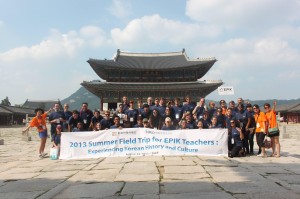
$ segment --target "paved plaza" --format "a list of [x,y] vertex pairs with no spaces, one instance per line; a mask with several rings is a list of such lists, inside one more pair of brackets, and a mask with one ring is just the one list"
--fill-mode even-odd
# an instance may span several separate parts
[[[33,129],[31,132],[32,136],[32,141],[21,135],[21,128],[0,128],[0,140],[4,139],[4,145],[0,145],[0,198],[6,199],[31,199],[35,198],[42,199],[53,198],[57,199],[80,198],[131,199],[182,199],[214,198],[228,199],[235,198],[240,199],[265,198],[280,199],[300,199],[300,143],[300,125],[294,124],[280,126],[282,134],[286,130],[285,134],[281,136],[282,156],[278,158],[272,157],[264,158],[253,156],[238,158],[198,156],[167,156],[129,157],[116,157],[76,160],[50,160],[50,158],[38,159],[39,138]],[[46,151],[49,152],[51,145],[48,138]],[[268,154],[272,153],[268,149]]]

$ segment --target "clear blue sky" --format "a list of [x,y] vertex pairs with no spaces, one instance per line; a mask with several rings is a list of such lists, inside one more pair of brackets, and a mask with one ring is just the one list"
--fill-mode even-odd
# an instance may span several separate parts
[[[24,1],[10,0],[0,0],[0,100],[8,96],[12,104],[22,104],[27,100],[64,99],[73,93],[79,88],[82,81],[90,81],[98,78],[86,61],[90,58],[103,59],[113,57],[117,50],[135,52],[171,52],[180,51],[185,48],[188,56],[192,58],[216,57],[218,61],[202,80],[223,80],[225,86],[233,86],[235,90],[235,95],[226,97],[228,100],[240,97],[247,99],[291,99],[300,98],[299,90],[300,70],[300,0],[191,0],[187,1],[181,0],[116,0],[112,1],[88,0],[66,0],[62,1],[28,0]],[[218,96],[217,91],[206,97],[218,100],[225,96]]]

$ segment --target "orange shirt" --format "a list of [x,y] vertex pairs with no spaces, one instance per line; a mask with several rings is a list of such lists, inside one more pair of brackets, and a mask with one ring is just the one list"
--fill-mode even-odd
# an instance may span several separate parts
[[255,132],[257,133],[261,132],[265,132],[265,128],[266,128],[265,124],[267,120],[265,113],[261,112],[258,114],[260,115],[256,114],[254,116],[256,124],[256,128]]
[[276,114],[277,113],[273,110],[272,110],[268,112],[266,112],[266,116],[268,124],[268,128],[273,128],[277,127]]
[[45,113],[43,114],[42,114],[40,118],[36,117],[34,117],[31,121],[29,125],[31,126],[29,127],[36,127],[38,130],[38,132],[42,132],[46,130],[47,130],[46,125],[46,120],[47,114]]

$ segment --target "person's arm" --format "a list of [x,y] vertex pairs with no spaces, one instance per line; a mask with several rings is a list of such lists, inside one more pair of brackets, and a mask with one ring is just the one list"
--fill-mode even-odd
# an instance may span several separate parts
[[57,148],[59,147],[55,144],[54,140],[52,141],[53,147]]
[[198,107],[200,107],[200,104],[199,106],[195,106],[194,110],[193,108],[192,114],[195,114],[197,111]]
[[250,115],[247,120],[247,123],[245,128],[246,128],[247,131],[249,128],[250,122],[251,124],[251,120]]
[[240,137],[240,139],[243,140],[244,138],[244,134],[243,134],[241,129],[239,128],[235,128],[239,131]]
[[31,127],[29,124],[23,131],[22,129],[22,133],[25,134]]
[[273,110],[275,113],[277,103],[275,100],[273,103]]

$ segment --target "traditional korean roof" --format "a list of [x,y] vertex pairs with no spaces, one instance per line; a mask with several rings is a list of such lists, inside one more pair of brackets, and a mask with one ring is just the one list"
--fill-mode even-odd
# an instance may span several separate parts
[[2,105],[0,105],[0,115],[11,115],[12,113],[4,108],[3,109]]
[[187,95],[198,97],[204,97],[224,83],[221,81],[205,81],[183,82],[170,82],[152,83],[118,82],[105,82],[98,80],[100,81],[83,82],[81,85],[83,86],[92,93],[105,99],[119,98],[119,97],[124,95],[133,98],[141,98],[150,96],[155,97],[163,97],[167,98],[176,97],[184,97]]
[[119,49],[118,52],[114,59],[109,60],[105,59],[104,60],[94,59],[90,59],[87,61],[100,78],[107,80],[111,74],[115,72],[120,70],[136,72],[137,71],[158,71],[179,71],[179,74],[187,70],[194,70],[195,77],[191,81],[202,78],[210,69],[217,60],[213,56],[212,58],[198,59],[192,59],[188,58],[184,50],[180,52],[156,53],[137,53],[121,52]]
[[27,99],[25,103],[21,106],[24,108],[32,108],[30,109],[42,108],[46,111],[53,107],[55,103],[59,103],[60,105],[60,100],[29,100]]
[[20,107],[12,106],[8,106],[0,105],[0,111],[1,113],[3,109],[6,113],[13,114],[24,114],[35,115],[34,110],[35,109],[29,108]]
[[292,112],[300,112],[300,104],[298,101],[297,103],[289,104],[287,104],[281,105],[276,108],[276,112],[286,113],[289,112],[289,113]]

